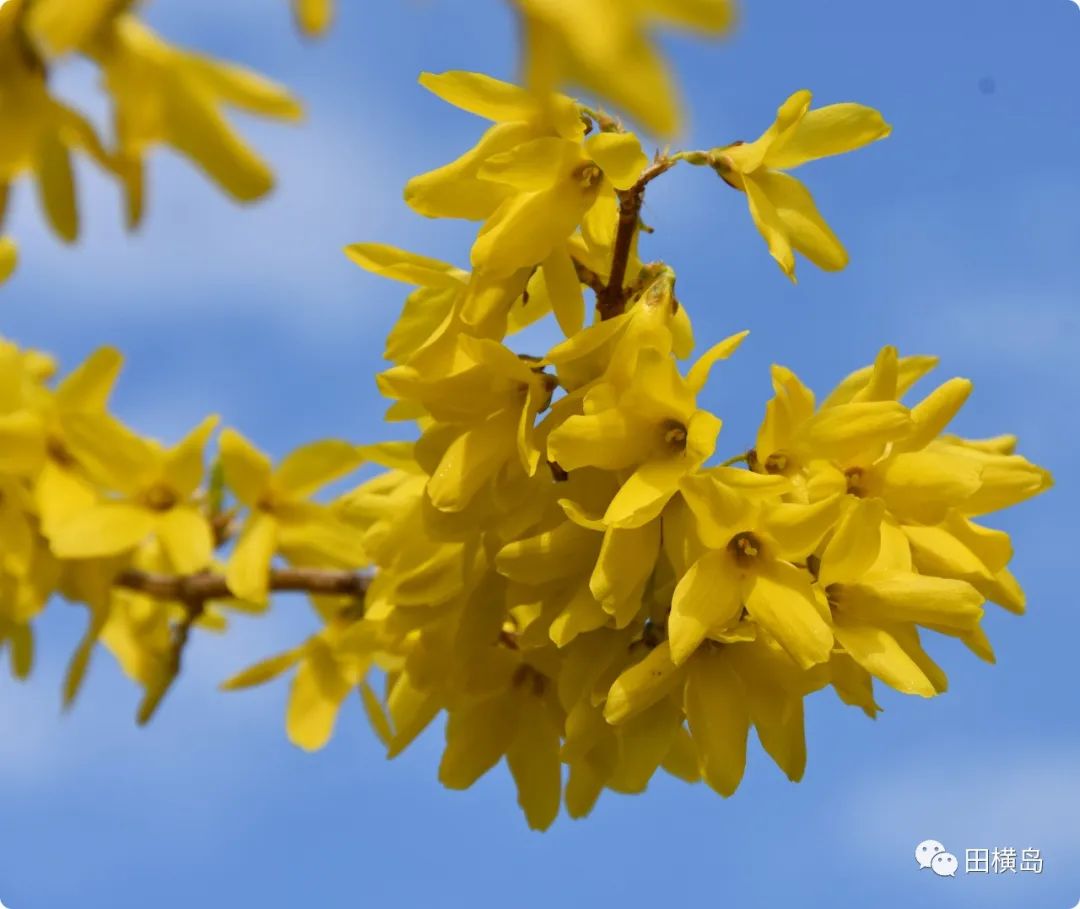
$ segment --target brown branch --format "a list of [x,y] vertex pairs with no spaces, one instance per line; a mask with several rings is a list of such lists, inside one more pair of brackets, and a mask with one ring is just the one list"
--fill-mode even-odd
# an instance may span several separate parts
[[[224,576],[207,572],[190,575],[168,575],[130,570],[119,575],[114,583],[119,587],[147,594],[156,598],[191,603],[234,598],[227,585]],[[272,569],[269,579],[269,590],[276,592],[302,592],[320,595],[364,596],[370,579],[362,575],[346,571],[300,568]]]
[[[209,601],[233,598],[224,576],[207,572],[190,575],[168,575],[127,569],[113,581],[116,586],[143,593],[158,599],[177,601],[185,606],[184,616],[172,627],[172,635],[161,677],[148,685],[137,712],[137,721],[141,725],[148,723],[180,674],[182,659],[193,627],[202,616]],[[369,578],[352,572],[302,568],[287,568],[271,570],[268,585],[270,591],[363,597],[369,584]]]
[[677,158],[665,156],[657,159],[641,176],[636,184],[629,189],[618,192],[620,207],[618,228],[613,252],[611,273],[608,283],[598,294],[597,307],[601,320],[606,320],[623,313],[628,295],[625,281],[634,239],[640,226],[640,216],[644,201],[646,187],[654,179],[665,173],[677,163]]

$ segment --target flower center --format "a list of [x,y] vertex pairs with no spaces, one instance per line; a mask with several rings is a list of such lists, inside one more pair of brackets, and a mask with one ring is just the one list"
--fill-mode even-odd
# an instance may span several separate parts
[[728,547],[740,565],[747,568],[761,555],[761,544],[757,537],[751,532],[745,532],[737,535],[729,542]]
[[862,468],[856,467],[846,469],[845,474],[847,485],[847,493],[857,497],[862,497],[866,494],[864,472]]
[[573,178],[584,188],[588,189],[597,185],[603,178],[603,172],[595,163],[584,163],[577,168],[573,173]]
[[176,495],[173,490],[163,484],[156,484],[146,491],[143,496],[143,502],[149,509],[157,511],[166,511],[172,508],[176,505],[178,500]]
[[685,451],[687,443],[688,432],[686,426],[678,420],[667,420],[662,425],[662,432],[664,445],[673,453],[680,453]]

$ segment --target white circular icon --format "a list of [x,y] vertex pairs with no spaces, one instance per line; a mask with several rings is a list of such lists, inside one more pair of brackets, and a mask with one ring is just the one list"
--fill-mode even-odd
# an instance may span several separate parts
[[944,852],[940,852],[932,858],[931,867],[936,875],[944,877],[946,876],[955,877],[958,867],[958,859],[950,853]]
[[915,857],[921,869],[931,868],[931,864],[935,856],[945,852],[945,847],[939,842],[932,840],[928,840],[919,844],[916,848],[915,853]]

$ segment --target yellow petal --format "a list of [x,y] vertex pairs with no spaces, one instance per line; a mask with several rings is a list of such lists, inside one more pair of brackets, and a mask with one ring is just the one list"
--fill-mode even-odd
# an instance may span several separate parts
[[517,417],[510,410],[494,415],[483,423],[462,433],[454,439],[443,455],[428,485],[428,497],[436,509],[447,512],[459,512],[465,509],[479,490],[512,455],[516,448]]
[[517,734],[519,725],[518,704],[514,698],[501,694],[492,698],[449,712],[446,728],[446,745],[438,771],[439,782],[451,789],[467,789],[494,766],[506,754]]
[[179,574],[192,574],[207,568],[213,557],[214,542],[212,531],[205,517],[195,507],[178,507],[170,510],[160,517],[157,523],[157,533],[175,572]]
[[716,550],[708,552],[694,563],[675,588],[668,624],[672,660],[679,666],[686,661],[713,630],[723,630],[737,619],[742,609],[742,604],[737,570],[727,550]]
[[405,202],[416,212],[427,217],[463,218],[470,220],[482,220],[488,217],[514,192],[510,185],[480,179],[478,175],[482,163],[492,156],[514,148],[521,143],[535,137],[535,131],[527,123],[499,123],[487,131],[475,147],[449,164],[413,178],[407,183],[404,193]]
[[186,437],[166,453],[164,461],[164,475],[178,496],[184,499],[189,498],[198,488],[204,475],[204,451],[209,437],[218,425],[219,420],[218,416],[209,416]]
[[306,751],[317,751],[326,744],[332,734],[340,707],[352,687],[344,677],[329,647],[316,639],[309,643],[292,685],[286,719],[287,732],[291,742]]
[[504,184],[524,192],[535,192],[549,188],[572,172],[576,164],[582,161],[579,144],[556,137],[540,137],[524,142],[510,150],[488,157],[479,168],[478,176],[482,179]]
[[585,143],[585,151],[601,169],[617,190],[629,190],[637,181],[649,162],[637,138],[632,133],[621,133],[601,132],[588,138]]
[[7,237],[0,237],[0,285],[4,284],[11,276],[17,268],[19,255],[17,246],[13,240]]
[[102,347],[93,352],[90,357],[62,381],[56,391],[56,399],[59,406],[68,410],[101,411],[107,403],[123,362],[123,358],[119,351],[110,347]]
[[264,603],[267,597],[270,565],[277,545],[278,525],[274,518],[262,513],[256,513],[248,521],[230,558],[226,571],[226,582],[229,589],[239,599],[254,603]]
[[605,514],[605,521],[609,526],[627,528],[639,527],[657,517],[679,488],[679,483],[686,474],[695,467],[687,458],[673,457],[666,459],[649,461],[641,465],[625,482],[611,502]]
[[297,664],[304,655],[304,648],[297,648],[268,658],[240,672],[221,683],[220,688],[224,691],[231,691],[240,690],[261,685],[273,680]]
[[306,445],[294,451],[283,460],[274,472],[272,481],[275,488],[287,496],[297,498],[306,497],[326,485],[352,472],[363,460],[356,446],[342,440],[325,440]]
[[359,243],[346,247],[345,252],[349,259],[362,268],[375,274],[414,285],[432,288],[461,289],[467,281],[468,274],[442,261],[383,244]]
[[982,616],[983,596],[968,583],[961,580],[939,578],[903,572],[894,572],[865,578],[858,583],[837,585],[830,592],[840,612],[858,622],[901,622],[935,625],[963,630],[975,628]]
[[507,753],[507,762],[517,787],[519,803],[531,829],[545,830],[555,821],[561,804],[562,784],[560,749],[560,730],[554,723],[547,708],[541,699],[524,692],[518,696],[518,722],[517,733]]
[[154,514],[145,508],[119,503],[96,505],[73,517],[55,530],[50,542],[53,552],[59,557],[65,559],[103,558],[128,552],[146,539],[154,529],[155,521]]
[[656,521],[632,530],[608,529],[589,582],[589,590],[605,611],[616,617],[616,627],[624,627],[640,609],[642,594],[654,570],[661,540],[660,522]]
[[328,29],[333,18],[334,10],[334,0],[294,0],[294,8],[298,23],[305,32],[311,35],[320,35]]
[[789,175],[776,171],[762,171],[756,173],[751,181],[767,198],[780,223],[780,227],[788,243],[797,251],[823,270],[834,271],[843,269],[848,263],[848,256],[843,246],[820,214],[811,194],[801,182]]
[[272,467],[269,458],[233,429],[227,428],[221,433],[218,444],[226,485],[241,502],[249,507],[255,507],[268,489],[272,472]]
[[722,651],[706,650],[694,656],[688,667],[685,694],[685,708],[691,734],[697,748],[702,775],[706,782],[723,797],[730,797],[737,790],[745,771],[749,716],[741,683]]
[[758,183],[755,177],[747,176],[744,181],[744,186],[747,196],[752,219],[768,245],[769,251],[786,275],[795,282],[795,261],[791,241],[788,235],[786,226],[765,188]]
[[900,692],[929,698],[937,694],[936,688],[912,658],[886,630],[877,627],[842,623],[838,623],[834,629],[837,640],[854,660],[871,674]]
[[48,131],[41,136],[36,168],[41,204],[53,229],[65,242],[72,243],[78,238],[79,223],[70,153],[56,132]]
[[792,131],[782,140],[769,149],[765,157],[765,166],[783,169],[792,168],[812,160],[856,150],[891,134],[891,128],[876,109],[853,103],[842,103],[827,106],[807,112]]
[[871,568],[877,560],[881,547],[881,525],[884,515],[884,503],[879,499],[860,499],[848,510],[825,549],[820,561],[819,582],[825,588],[838,581],[856,581]]
[[532,94],[517,86],[479,73],[463,71],[449,71],[439,74],[424,72],[419,77],[420,84],[441,99],[461,109],[493,121],[526,121],[535,115],[537,109]]
[[911,422],[908,410],[898,402],[866,402],[842,404],[821,409],[804,427],[800,435],[800,447],[812,456],[843,461],[874,447],[884,447],[887,443],[901,438],[910,430]]
[[728,359],[741,345],[748,335],[749,331],[744,331],[730,337],[716,344],[702,355],[691,367],[687,374],[686,384],[694,394],[700,394],[707,382],[713,366],[719,361]]
[[750,617],[768,631],[792,658],[797,663],[805,669],[828,660],[833,642],[831,629],[819,612],[813,593],[809,576],[803,571],[789,564],[776,562],[766,566],[750,579],[745,595],[745,604]]
[[572,337],[583,328],[585,316],[585,302],[581,284],[578,279],[574,264],[566,246],[557,246],[543,264],[543,276],[552,308],[561,329],[567,337]]
[[672,662],[670,643],[664,641],[653,649],[639,662],[624,671],[612,685],[608,693],[604,711],[605,719],[612,724],[621,724],[644,711],[674,691],[684,678],[683,670]]

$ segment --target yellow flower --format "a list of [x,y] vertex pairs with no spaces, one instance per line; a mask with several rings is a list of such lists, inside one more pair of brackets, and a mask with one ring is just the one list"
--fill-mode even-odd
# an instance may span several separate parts
[[309,35],[319,35],[326,31],[330,26],[333,19],[335,5],[334,0],[292,0],[295,17],[302,30]]
[[29,3],[24,2],[27,29],[36,39],[37,44],[47,52],[50,57],[58,57],[86,47],[111,18],[116,16],[123,5],[111,0],[33,0]]
[[696,397],[703,387],[713,364],[732,355],[744,338],[746,333],[725,340],[702,356],[683,379],[670,355],[649,347],[636,352],[627,383],[600,382],[589,389],[582,399],[583,413],[573,415],[551,433],[548,442],[548,457],[567,472],[586,467],[626,472],[627,476],[603,517],[609,526],[629,528],[641,526],[656,517],[678,489],[681,479],[699,468],[713,453],[722,421],[696,406]]
[[275,469],[265,455],[233,429],[226,429],[220,436],[220,457],[226,485],[250,513],[227,567],[226,582],[236,597],[256,604],[267,601],[269,568],[277,551],[297,564],[351,568],[361,567],[366,561],[359,534],[328,507],[308,501],[309,496],[325,485],[352,472],[363,460],[356,447],[343,441],[329,440],[303,446],[286,457]]
[[[432,474],[427,491],[431,503],[440,511],[461,512],[481,487],[498,477],[506,463],[518,464],[530,477],[537,472],[541,456],[534,437],[536,415],[548,407],[556,380],[499,343],[463,335],[458,339],[464,354],[473,365],[447,377],[424,393],[424,405],[439,422],[426,429],[417,450],[425,453],[421,462]],[[392,394],[406,389],[382,375],[384,389]]]
[[660,22],[716,36],[730,29],[734,16],[731,0],[513,0],[523,16],[525,30],[524,65],[528,84],[542,98],[564,83],[575,83],[613,102],[657,135],[668,137],[677,131],[680,123],[676,93],[666,66],[651,39],[651,25]]
[[177,49],[163,41],[131,15],[119,16],[96,43],[94,52],[104,71],[105,83],[113,99],[121,172],[127,188],[129,224],[137,225],[143,213],[143,157],[152,146],[164,142],[189,159],[238,201],[251,201],[267,193],[273,186],[273,173],[227,122],[219,109],[226,105],[250,112],[286,120],[298,120],[303,112],[298,102],[280,86],[245,69]]
[[93,479],[122,496],[118,499],[105,499],[51,522],[50,541],[53,552],[62,559],[89,559],[123,555],[132,551],[151,538],[158,540],[173,571],[186,574],[203,570],[211,561],[214,540],[206,517],[193,499],[204,476],[203,450],[217,423],[217,417],[208,417],[180,443],[168,449],[153,441],[141,439],[106,414],[74,414],[65,421],[68,442],[76,459]]
[[[6,193],[7,185],[28,172],[37,179],[39,200],[52,229],[65,242],[74,242],[80,232],[71,151],[82,151],[104,169],[111,170],[113,165],[90,123],[74,110],[54,99],[47,90],[44,67],[29,57],[21,43],[26,42],[15,22],[16,4],[0,9],[0,190]],[[0,271],[9,270],[14,266],[13,251],[6,247],[0,259]]]
[[[601,195],[631,188],[649,162],[635,137],[628,133],[600,133],[586,139],[584,143],[558,137],[544,137],[524,142],[505,152],[488,157],[479,169],[478,178],[511,188],[506,198],[483,225],[472,251],[473,268],[499,276],[545,262],[573,234]],[[563,251],[562,261],[569,259],[569,252]]]
[[730,468],[717,468],[682,482],[682,493],[697,521],[697,531],[706,549],[683,576],[675,590],[669,624],[672,658],[677,665],[683,663],[706,640],[727,633],[742,620],[743,613],[775,639],[801,668],[808,669],[828,659],[833,641],[829,618],[813,594],[811,574],[802,566],[839,519],[841,497],[835,497],[810,506],[778,502],[774,496],[784,481]]
[[802,183],[784,171],[816,159],[855,150],[889,135],[892,129],[874,109],[851,103],[834,104],[810,112],[811,92],[803,90],[794,94],[779,108],[776,120],[760,138],[753,142],[715,149],[709,157],[718,173],[732,186],[746,193],[752,218],[768,244],[770,253],[789,277],[795,281],[794,251],[798,251],[824,270],[838,270],[847,266],[847,252],[819,213],[812,197]]
[[553,680],[519,651],[489,648],[482,662],[470,667],[471,689],[449,706],[446,730],[446,745],[439,769],[439,781],[451,789],[467,789],[504,757],[517,786],[518,800],[531,829],[546,830],[557,818],[562,796],[562,781],[560,752],[563,718]]
[[577,103],[565,96],[555,96],[546,108],[542,108],[531,94],[520,87],[477,73],[451,71],[440,74],[422,73],[419,83],[446,102],[494,122],[474,148],[451,163],[410,180],[405,189],[405,200],[417,213],[430,217],[485,220],[514,192],[512,185],[480,178],[480,169],[489,158],[509,151],[524,143],[543,137],[556,137],[578,141],[584,136],[585,126]]
[[833,632],[839,645],[863,670],[903,693],[931,697],[945,690],[945,676],[922,649],[916,625],[963,638],[977,632],[982,613],[983,597],[967,582],[915,573],[905,538],[894,525],[882,526],[884,503],[879,499],[864,499],[851,504],[819,559],[818,580],[831,609]]
[[104,414],[108,400],[122,364],[122,356],[114,348],[100,348],[62,381],[55,391],[44,396],[36,408],[42,424],[44,450],[41,467],[33,485],[34,498],[43,533],[50,537],[54,529],[96,502],[99,497],[92,478],[80,464],[67,437],[66,423],[80,414]]
[[365,681],[378,649],[378,626],[346,615],[334,619],[321,631],[296,648],[263,660],[222,683],[221,690],[236,691],[267,683],[292,668],[297,667],[291,688],[286,718],[286,729],[291,742],[307,752],[323,748],[331,737],[342,704],[350,692],[359,689],[366,709],[373,721],[378,717],[377,699]]

